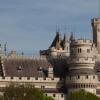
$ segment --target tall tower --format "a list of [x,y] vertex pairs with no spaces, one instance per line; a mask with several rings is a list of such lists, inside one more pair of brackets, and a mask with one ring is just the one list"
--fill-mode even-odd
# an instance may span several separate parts
[[92,18],[91,25],[92,23],[93,36],[93,44],[94,42],[97,48],[99,54],[100,52],[100,18],[94,18],[93,20]]
[[68,90],[68,93],[82,89],[83,89],[89,92],[96,94],[96,88],[97,84],[96,84],[98,79],[97,78],[97,77],[94,70],[95,62],[95,52],[93,48],[94,48],[93,43],[91,40],[87,40],[79,39],[77,40],[75,40],[71,41],[70,48],[70,57],[68,63],[69,61],[69,68],[68,66],[69,72],[67,73],[66,80],[66,86]]

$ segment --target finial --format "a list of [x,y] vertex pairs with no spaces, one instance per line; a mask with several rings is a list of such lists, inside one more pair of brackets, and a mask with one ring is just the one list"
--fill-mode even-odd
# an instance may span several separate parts
[[70,41],[74,39],[73,32],[71,32],[70,39]]

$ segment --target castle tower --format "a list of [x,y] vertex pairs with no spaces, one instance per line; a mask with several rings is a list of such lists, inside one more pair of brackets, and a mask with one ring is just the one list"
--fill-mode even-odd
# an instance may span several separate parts
[[70,50],[70,57],[68,63],[69,61],[69,68],[68,66],[69,72],[67,73],[66,80],[66,84],[68,91],[68,93],[82,89],[83,89],[89,92],[96,94],[96,88],[97,80],[98,80],[96,75],[95,74],[94,68],[95,64],[95,51],[93,43],[91,40],[85,40],[79,39],[77,40],[71,41],[70,48],[71,52]]
[[92,18],[91,25],[92,23],[93,36],[93,41],[95,44],[98,50],[98,53],[100,53],[100,18],[94,18],[93,20]]

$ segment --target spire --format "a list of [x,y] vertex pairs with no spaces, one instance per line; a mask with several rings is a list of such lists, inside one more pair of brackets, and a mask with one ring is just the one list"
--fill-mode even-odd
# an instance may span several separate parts
[[66,48],[66,44],[67,40],[66,34],[64,34],[64,37],[62,43],[62,48],[65,49]]
[[67,38],[65,33],[64,36],[63,42],[67,42]]
[[74,40],[74,37],[73,32],[71,32],[70,41]]
[[56,32],[56,35],[50,47],[50,48],[53,47],[60,48],[61,46],[61,40],[62,42],[61,36],[59,32]]

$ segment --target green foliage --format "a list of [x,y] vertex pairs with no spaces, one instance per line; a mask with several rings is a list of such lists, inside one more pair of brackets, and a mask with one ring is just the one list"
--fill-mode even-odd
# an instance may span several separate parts
[[0,99],[1,100],[54,100],[50,97],[48,97],[44,95],[42,91],[36,88],[33,87],[35,86],[26,85],[28,86],[20,85],[21,86],[17,85],[10,85],[10,86],[5,88],[4,91],[4,97],[3,98],[5,99]]
[[100,98],[93,94],[85,91],[83,90],[79,90],[81,91],[74,92],[68,95],[68,96],[67,100],[100,100]]

